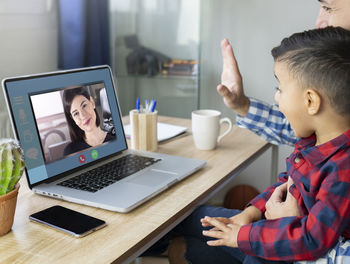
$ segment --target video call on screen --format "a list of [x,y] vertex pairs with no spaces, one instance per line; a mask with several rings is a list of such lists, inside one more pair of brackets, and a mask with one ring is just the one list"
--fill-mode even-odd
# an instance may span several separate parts
[[80,88],[86,90],[94,102],[96,113],[100,120],[100,128],[111,135],[115,135],[115,127],[113,122],[109,103],[106,92],[105,84],[101,82],[99,83],[87,84],[71,87],[65,87],[56,90],[38,94],[31,94],[30,99],[38,133],[40,140],[42,153],[46,164],[63,159],[64,158],[78,153],[84,149],[82,149],[69,153],[65,153],[67,148],[72,142],[69,130],[69,126],[66,115],[64,113],[63,92],[66,90]]

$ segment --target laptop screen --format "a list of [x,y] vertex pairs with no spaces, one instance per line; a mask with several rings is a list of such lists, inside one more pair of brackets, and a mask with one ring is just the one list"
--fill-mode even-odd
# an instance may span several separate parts
[[127,148],[118,105],[110,70],[108,66],[90,68],[8,79],[4,81],[4,88],[16,134],[24,151],[26,170],[28,181],[31,186],[53,177],[67,174],[78,168],[90,165],[102,159],[106,158]]

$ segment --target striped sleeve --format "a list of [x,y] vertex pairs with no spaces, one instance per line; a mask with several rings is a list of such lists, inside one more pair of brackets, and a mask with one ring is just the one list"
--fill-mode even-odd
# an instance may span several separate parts
[[236,120],[237,125],[241,127],[246,128],[250,130],[264,139],[269,142],[276,145],[280,145],[284,144],[292,146],[296,143],[297,139],[288,121],[280,111],[277,105],[270,105],[268,104],[253,98],[249,98],[250,100],[250,106],[248,112],[248,114],[244,117],[237,115]]

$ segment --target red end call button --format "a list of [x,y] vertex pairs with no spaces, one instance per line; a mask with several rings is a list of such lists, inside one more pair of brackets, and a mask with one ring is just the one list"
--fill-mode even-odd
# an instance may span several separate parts
[[83,155],[80,155],[78,158],[78,159],[81,164],[85,163],[86,159],[87,158]]

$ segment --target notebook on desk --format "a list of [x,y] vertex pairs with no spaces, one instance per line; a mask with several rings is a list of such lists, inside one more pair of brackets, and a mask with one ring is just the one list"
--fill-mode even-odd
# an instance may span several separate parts
[[136,151],[128,149],[123,127],[119,105],[115,90],[111,71],[108,66],[94,67],[11,78],[3,80],[3,89],[14,132],[24,151],[26,167],[25,172],[29,186],[35,193],[73,202],[119,212],[127,212],[131,210],[167,188],[205,166],[205,161],[151,152]]
[[[187,129],[186,127],[169,124],[160,122],[158,122],[157,125],[157,138],[158,142],[162,142],[176,137],[182,135],[186,133]],[[124,129],[126,137],[126,138],[130,139],[131,133],[131,127],[129,123],[128,125],[124,125]]]

